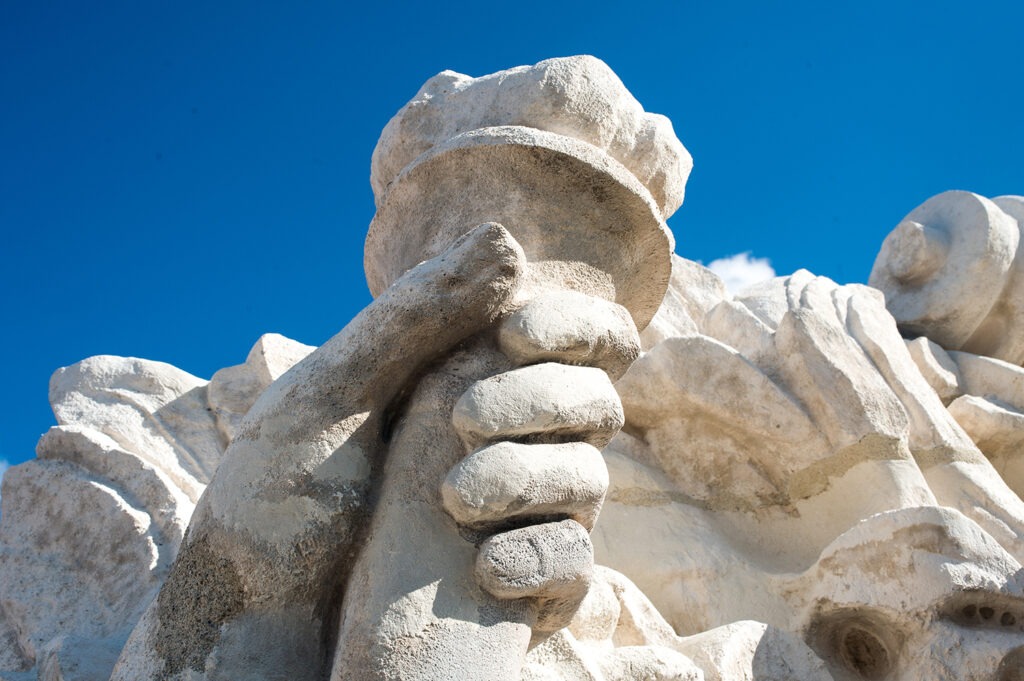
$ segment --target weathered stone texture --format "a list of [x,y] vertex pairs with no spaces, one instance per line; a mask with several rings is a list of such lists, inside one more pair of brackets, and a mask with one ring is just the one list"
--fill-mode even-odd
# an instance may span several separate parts
[[1024,368],[1023,199],[947,191],[912,211],[883,242],[869,286],[841,285],[803,270],[730,294],[714,273],[675,254],[665,220],[681,203],[692,161],[665,118],[645,112],[605,64],[592,57],[571,57],[474,78],[447,71],[433,77],[385,128],[371,165],[377,211],[366,242],[366,276],[377,299],[323,346],[315,349],[273,334],[260,338],[243,364],[220,370],[207,382],[162,363],[101,355],[55,372],[49,396],[58,422],[39,442],[36,459],[6,472],[0,529],[0,678],[9,681],[267,680],[802,681],[1018,679],[1024,674]]

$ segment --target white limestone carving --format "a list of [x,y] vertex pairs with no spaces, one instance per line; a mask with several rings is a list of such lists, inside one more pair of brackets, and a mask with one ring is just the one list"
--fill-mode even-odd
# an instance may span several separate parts
[[207,397],[216,419],[225,446],[235,437],[244,417],[261,393],[275,380],[315,349],[277,334],[271,333],[262,336],[250,351],[244,363],[216,371],[207,387]]
[[[923,335],[908,343],[918,367],[949,408],[951,414],[992,463],[1009,487],[1019,494],[1024,491],[1024,465],[1017,454],[1024,443],[1024,394],[1021,381],[1024,350],[1024,256],[1019,242],[1024,210],[1024,196],[1003,196],[990,200],[965,192],[945,192],[917,208],[887,239],[873,269],[872,282],[884,290],[888,306],[907,333]],[[897,282],[886,273],[900,269],[901,263],[921,261],[923,252],[953,238],[943,264],[921,270],[912,281]],[[908,219],[926,214],[937,228],[922,228],[925,241],[903,239]]]
[[[520,673],[531,637],[566,625],[590,585],[592,555],[585,527],[570,516],[592,526],[604,489],[603,463],[548,470],[547,492],[532,488],[505,500],[505,514],[493,504],[462,529],[485,539],[478,549],[459,532],[440,501],[444,477],[469,452],[480,466],[462,466],[448,495],[450,512],[465,520],[484,471],[500,468],[499,441],[517,457],[538,457],[533,447],[606,444],[622,423],[619,401],[605,371],[617,377],[640,352],[634,324],[646,325],[661,301],[669,274],[670,235],[645,180],[586,140],[498,117],[434,141],[422,152],[404,159],[377,194],[378,210],[366,242],[367,277],[378,299],[336,338],[304,359],[262,396],[240,425],[196,513],[176,567],[222,561],[219,570],[198,581],[183,570],[174,572],[129,641],[114,678],[163,673],[175,679],[198,673],[210,679],[257,657],[249,672],[264,678],[284,674],[345,678],[514,678]],[[675,146],[630,149],[623,160],[677,167],[685,155]],[[208,610],[177,618],[207,629],[205,636],[166,633],[181,624],[167,621],[198,599]],[[625,120],[651,121],[631,99],[616,98]],[[595,60],[577,58],[545,66],[593,72]],[[498,346],[485,332],[514,309]],[[332,667],[309,665],[296,672],[295,659],[308,654]],[[466,102],[490,97],[486,88],[466,86]],[[396,548],[418,560],[394,570]],[[493,535],[513,518],[533,524]],[[549,318],[559,309],[572,312],[574,323]],[[267,640],[303,641],[267,650]],[[425,368],[447,354],[451,357],[427,374]],[[557,90],[540,90],[540,101],[557,96]],[[347,574],[344,594],[336,585]]]
[[[89,681],[108,678],[130,629],[159,589],[176,555],[193,509],[222,453],[225,441],[215,418],[225,417],[210,394],[210,384],[164,363],[100,355],[57,371],[51,380],[50,400],[59,424],[42,436],[37,447],[37,459],[11,468],[4,476],[3,512],[0,527],[0,667],[0,674],[38,669],[40,678]],[[271,333],[257,341],[246,364],[219,371],[218,375],[253,376],[242,384],[235,381],[227,390],[234,411],[243,410],[306,347]]]
[[1024,258],[1021,254],[1021,228],[1018,221],[1024,216],[1024,197],[1006,196],[991,200],[969,192],[949,191],[931,198],[913,211],[886,237],[874,266],[868,283],[885,293],[888,307],[904,332],[928,337],[948,350],[962,350],[996,357],[1018,365],[1024,362]]
[[[756,620],[799,635],[826,664],[833,678],[990,678],[1024,641],[1015,625],[963,619],[955,610],[995,602],[1016,622],[1016,584],[1024,506],[974,445],[920,371],[877,292],[862,286],[844,286],[800,272],[750,287],[733,298],[713,285],[697,292],[673,285],[652,325],[667,327],[684,312],[693,325],[654,343],[617,384],[627,417],[624,431],[605,451],[612,483],[594,535],[596,560],[629,576],[680,634],[695,635],[742,620]],[[942,645],[964,647],[963,657],[946,660],[935,651]],[[937,540],[946,534],[965,537],[970,551]],[[935,536],[916,550],[909,537],[926,532]],[[900,568],[888,561],[898,551],[911,551]],[[957,386],[965,382],[956,366],[947,378]],[[686,273],[698,266],[676,260],[675,266]],[[701,302],[685,307],[675,302],[688,297]],[[922,560],[937,566],[925,578]]]
[[465,132],[495,126],[523,126],[582,141],[608,154],[645,185],[666,219],[681,205],[693,159],[675,136],[669,119],[645,111],[606,64],[590,55],[545,60],[533,66],[523,66],[476,78],[446,70],[427,81],[416,95],[385,127],[372,158],[371,183],[379,206],[389,184],[422,153]]
[[1010,487],[1020,496],[1024,491],[1024,461],[1021,456],[1024,445],[1024,368],[992,358],[961,352],[950,352],[949,356],[955,360],[958,371],[963,377],[955,397],[948,406],[950,412],[983,452]]
[[[415,99],[389,124],[375,153],[375,172],[387,167],[394,176],[376,184],[377,213],[368,232],[365,261],[371,291],[385,288],[424,256],[435,256],[467,229],[488,219],[500,222],[523,249],[522,269],[509,306],[517,311],[500,327],[498,344],[480,337],[436,374],[424,376],[389,447],[379,502],[346,591],[332,679],[518,678],[531,640],[566,626],[591,584],[592,549],[587,534],[604,493],[605,474],[598,459],[582,458],[514,497],[490,502],[472,495],[492,486],[487,473],[506,464],[506,456],[533,460],[552,444],[605,445],[622,424],[621,407],[608,375],[618,376],[640,352],[636,328],[645,326],[659,306],[670,272],[671,239],[663,221],[666,170],[644,174],[650,164],[667,170],[680,197],[689,158],[667,126],[650,127],[674,143],[623,148],[562,100],[566,89],[552,85],[569,77],[571,98],[592,105],[608,94],[605,122],[627,125],[662,123],[608,86],[589,90],[611,72],[590,57],[546,62],[527,70],[463,83],[458,88],[458,110],[469,114],[451,126],[421,128],[424,118],[436,114],[437,92]],[[385,574],[396,544],[418,555],[420,563],[403,575]],[[437,512],[442,506],[480,541],[478,556]],[[510,522],[533,524],[489,536],[470,509],[483,507],[493,528]],[[445,479],[439,505],[435,488],[422,489],[421,479]],[[550,109],[572,117],[572,127],[538,111]],[[528,89],[507,100],[512,109],[495,102],[509,96],[519,81]],[[424,658],[413,651],[428,649],[444,651]],[[474,465],[461,465],[459,459],[470,453]]]
[[104,668],[108,675],[127,631],[159,587],[175,555],[195,503],[220,453],[214,423],[205,410],[205,382],[166,364],[135,359],[100,356],[57,371],[51,380],[50,399],[59,424],[40,439],[36,460],[11,468],[4,476],[3,521],[0,532],[0,583],[7,586],[0,598],[0,629],[8,645],[0,647],[1,668],[13,671],[26,670],[43,661],[52,669],[78,661],[62,659],[72,650],[95,650],[90,666]]
[[208,383],[161,363],[101,356],[57,372],[50,395],[59,424],[40,440],[37,459],[5,475],[0,543],[0,679],[439,679],[793,681],[912,679],[1007,681],[1024,675],[1024,464],[1024,369],[1019,368],[1019,196],[989,200],[959,191],[938,196],[908,216],[885,242],[872,280],[886,289],[839,285],[801,270],[730,294],[713,272],[675,255],[664,220],[680,204],[691,161],[666,119],[645,112],[605,65],[592,57],[573,57],[473,78],[447,71],[434,77],[387,126],[372,160],[377,212],[367,237],[365,270],[376,300],[320,349],[264,335],[242,365],[219,370]]

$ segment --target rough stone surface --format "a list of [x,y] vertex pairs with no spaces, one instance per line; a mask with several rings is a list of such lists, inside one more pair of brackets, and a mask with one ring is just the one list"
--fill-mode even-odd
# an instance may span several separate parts
[[517,310],[501,328],[499,335],[499,345],[502,351],[518,364],[550,359],[572,364],[585,363],[601,366],[613,380],[618,379],[639,355],[640,342],[635,326],[622,307],[598,298],[589,297],[572,291],[558,291],[538,296],[535,304]]
[[158,589],[179,546],[195,502],[221,453],[214,423],[206,409],[205,382],[168,365],[139,359],[99,356],[57,371],[50,383],[50,401],[59,424],[40,438],[36,459],[5,473],[0,546],[0,626],[10,644],[0,648],[0,669],[35,668],[52,678],[92,678],[108,676],[127,633]]
[[[0,670],[34,669],[42,679],[88,680],[108,678],[130,631],[161,586],[178,551],[197,500],[222,454],[224,433],[219,431],[206,382],[168,365],[131,358],[99,356],[55,372],[49,396],[59,422],[38,441],[36,460],[13,468],[5,474],[0,545],[0,633]],[[249,358],[279,373],[295,356],[285,348],[305,347],[279,336],[279,344],[264,337],[254,346]],[[237,410],[251,397],[249,388],[231,395]]]
[[[734,667],[725,676],[715,676],[713,633],[746,621],[760,622],[812,647],[800,654],[815,663],[799,671],[762,671],[766,678],[987,678],[1014,662],[1013,650],[1023,642],[1014,626],[1005,624],[999,641],[976,629],[985,620],[948,622],[950,604],[966,589],[976,589],[973,613],[989,602],[1004,603],[992,617],[1017,622],[1016,611],[1003,598],[1016,576],[1021,555],[1022,502],[971,441],[986,442],[954,408],[975,393],[1008,406],[1014,394],[1011,365],[962,353],[948,353],[924,340],[904,342],[879,293],[863,286],[843,286],[801,272],[756,286],[733,298],[713,285],[669,295],[654,321],[672,318],[671,305],[687,314],[676,335],[647,341],[648,350],[616,384],[625,409],[625,429],[605,451],[611,485],[593,536],[597,561],[627,573],[678,632],[704,642],[684,651],[711,678],[762,678]],[[779,642],[759,648],[781,661],[800,658]],[[720,645],[744,647],[738,630]],[[961,648],[952,664],[939,652]],[[1004,422],[999,437],[1012,438],[1013,428]],[[686,295],[693,301],[687,308],[676,302]]]
[[589,530],[593,528],[608,485],[608,472],[599,450],[585,443],[573,442],[558,444],[522,444],[504,441],[475,451],[453,467],[445,479],[441,492],[445,510],[461,525],[467,527],[485,527],[524,516],[567,514]]
[[647,187],[666,219],[682,204],[686,181],[693,164],[690,156],[674,134],[669,119],[645,111],[606,64],[592,56],[563,57],[476,78],[446,70],[426,82],[419,92],[386,126],[373,154],[371,180],[378,204],[399,172],[433,147],[464,132],[499,125],[524,126],[579,139],[603,151],[623,165]]
[[673,254],[663,220],[681,201],[689,159],[665,120],[645,113],[603,63],[578,56],[473,79],[446,71],[435,78],[390,122],[373,157],[378,213],[367,241],[367,276],[379,297],[323,346],[315,349],[268,333],[241,364],[218,371],[208,383],[157,361],[93,357],[55,373],[50,396],[58,424],[40,439],[36,459],[6,472],[0,528],[0,680],[9,681],[267,680],[694,681],[1005,681],[1024,677],[1024,386],[1019,229],[1024,199],[946,192],[913,211],[882,244],[871,287],[839,284],[802,270],[730,294],[710,270]]
[[315,349],[277,334],[264,334],[250,350],[245,363],[219,370],[213,375],[207,388],[208,400],[217,420],[217,424],[225,444],[235,438],[243,419],[262,392],[275,380]]
[[924,378],[944,403],[947,404],[962,394],[961,388],[962,378],[956,363],[952,359],[949,354],[938,345],[926,337],[920,337],[913,340],[907,340],[906,344],[911,356]]
[[596,147],[571,137],[526,127],[504,125],[465,132],[430,149],[393,180],[374,217],[367,236],[364,262],[369,288],[376,296],[411,266],[442,252],[454,239],[482,222],[496,221],[504,225],[522,246],[532,266],[524,283],[528,290],[570,290],[619,303],[629,311],[638,327],[645,327],[659,306],[669,278],[672,237],[646,188],[623,166]]
[[584,441],[600,448],[607,444],[621,426],[623,421],[618,398],[606,374],[597,368],[576,367],[553,363],[545,363],[520,368],[480,381],[468,389],[455,404],[452,419],[470,450],[486,442],[502,438],[529,442],[539,437]]

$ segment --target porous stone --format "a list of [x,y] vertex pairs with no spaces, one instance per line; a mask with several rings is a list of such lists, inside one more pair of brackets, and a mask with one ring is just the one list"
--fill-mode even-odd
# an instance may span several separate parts
[[640,349],[640,340],[635,327],[626,310],[620,306],[571,291],[558,291],[537,296],[535,303],[515,311],[501,327],[499,334],[499,345],[502,351],[514,361],[521,363],[551,360],[569,364],[583,364],[603,368],[612,380],[618,379],[638,356]]
[[655,199],[665,219],[682,204],[686,180],[692,167],[692,159],[675,135],[669,120],[661,115],[646,113],[608,66],[598,59],[586,55],[542,61],[534,66],[523,66],[476,78],[446,70],[426,82],[414,98],[386,125],[372,156],[371,182],[379,206],[392,181],[413,161],[436,146],[466,131],[500,125],[524,126],[579,139],[609,154],[640,180]]
[[990,461],[1008,486],[1019,496],[1024,492],[1024,459],[1021,454],[1024,443],[1024,368],[997,359],[964,352],[954,352],[949,354],[955,362],[961,377],[962,394],[949,404],[949,411]]
[[590,367],[576,367],[552,363],[545,363],[520,368],[477,382],[466,391],[455,405],[452,418],[454,425],[470,450],[488,442],[503,439],[534,441],[539,437],[558,438],[566,441],[583,440],[601,449],[622,426],[623,420],[619,399],[606,374],[601,370]]
[[711,630],[685,640],[681,646],[704,671],[704,681],[783,681],[793,679],[804,681],[831,681],[832,677],[823,663],[797,635],[762,623],[751,621],[740,621]]
[[[46,679],[107,679],[131,629],[160,588],[177,553],[196,503],[221,455],[225,435],[211,414],[208,383],[164,363],[100,355],[55,372],[49,397],[59,422],[38,441],[36,460],[10,470],[4,477],[4,510],[0,533],[0,580],[3,584],[0,632],[8,632],[9,645],[0,646],[0,669],[31,669]],[[298,353],[285,351],[302,345],[271,335],[260,340],[250,353],[250,364],[270,373],[283,373]],[[253,383],[228,387],[236,415],[255,399]]]
[[957,365],[943,348],[926,337],[919,337],[912,340],[907,340],[906,344],[911,356],[924,378],[944,403],[948,405],[952,400],[962,394],[960,386],[962,381]]
[[886,289],[840,284],[803,270],[731,294],[708,268],[669,253],[672,241],[663,220],[679,203],[690,160],[664,120],[643,112],[605,65],[580,56],[473,79],[446,71],[435,78],[390,122],[375,153],[373,180],[378,210],[367,241],[367,276],[378,298],[319,349],[271,334],[260,338],[243,364],[218,371],[209,383],[164,364],[98,356],[57,372],[50,389],[58,424],[41,438],[35,459],[4,475],[0,554],[0,678],[91,681],[226,679],[545,681],[1012,679],[1024,675],[1024,503],[1015,491],[1024,488],[1024,372],[1018,364],[1020,196],[989,200],[963,192],[943,193],[910,214],[884,243],[872,280]]
[[366,239],[364,265],[370,290],[375,296],[404,272],[424,259],[439,255],[455,238],[482,222],[496,221],[504,225],[522,246],[532,266],[524,283],[528,289],[567,289],[617,302],[630,312],[638,329],[645,327],[658,308],[669,280],[672,237],[646,188],[618,162],[594,146],[571,137],[527,127],[505,125],[468,131],[431,148],[393,180],[374,217]]
[[481,587],[495,597],[504,600],[532,597],[541,600],[535,630],[541,632],[553,631],[568,625],[589,588],[593,563],[593,551],[586,529],[571,519],[557,523],[534,525],[494,535],[481,545],[476,564],[475,575]]
[[708,312],[729,296],[721,280],[712,272],[698,263],[690,261],[673,254],[672,258],[670,282],[663,301],[656,315],[642,332],[643,349],[647,350],[665,338],[687,336],[696,333]]
[[225,443],[230,442],[236,435],[243,419],[258,397],[275,380],[315,349],[277,334],[266,334],[260,337],[247,356],[245,363],[219,370],[213,375],[207,388],[208,400],[217,420],[217,424]]
[[445,509],[461,526],[478,527],[507,522],[517,517],[567,514],[589,530],[593,528],[608,485],[608,472],[598,449],[583,442],[526,445],[510,442],[500,442],[472,453],[453,467],[442,486],[442,498]]

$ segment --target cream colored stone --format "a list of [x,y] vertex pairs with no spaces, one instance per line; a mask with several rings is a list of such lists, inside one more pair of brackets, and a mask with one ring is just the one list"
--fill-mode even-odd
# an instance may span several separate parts
[[620,647],[600,660],[602,675],[607,681],[631,681],[639,679],[654,681],[704,681],[707,677],[693,661],[674,650],[655,646]]
[[64,461],[75,464],[89,473],[99,482],[116,485],[123,496],[130,499],[147,513],[161,535],[160,543],[168,561],[175,554],[183,536],[195,504],[178,488],[164,471],[136,454],[120,448],[115,441],[99,432],[77,425],[54,426],[41,437],[36,449],[38,459]]
[[277,334],[266,334],[260,337],[249,353],[245,363],[219,370],[213,375],[207,388],[208,399],[217,419],[217,424],[224,438],[225,444],[234,438],[244,417],[261,393],[275,380],[315,349]]
[[1024,459],[1021,454],[1024,443],[1024,368],[996,359],[962,352],[949,353],[962,377],[961,384],[964,394],[949,404],[949,411],[990,461],[1005,483],[1019,496],[1024,492]]
[[886,312],[884,300],[876,290],[861,286],[845,286],[847,315],[847,327],[905,409],[909,420],[909,447],[922,466],[932,461],[947,459],[966,460],[976,459],[976,451],[968,437],[950,416],[938,396],[924,378],[900,337],[893,319]]
[[223,448],[212,415],[206,412],[206,382],[167,364],[131,358],[96,356],[55,372],[50,383],[50,401],[59,425],[72,424],[90,428],[111,438],[123,448],[138,455],[155,466],[163,467],[173,482],[195,503],[218,462]]
[[[1023,249],[1018,245],[1017,253],[1007,275],[1006,281],[994,304],[986,317],[963,346],[963,350],[978,354],[991,356],[1018,365],[1024,364],[1024,258]],[[992,200],[1004,213],[1017,222],[1018,229],[1024,229],[1024,196],[1000,196]]]
[[587,593],[592,578],[593,550],[586,529],[574,521],[567,520],[556,523],[537,524],[493,535],[481,544],[476,564],[475,577],[481,588],[500,600],[535,598],[540,602],[533,630],[537,632],[550,632],[567,626]]
[[[612,483],[594,535],[596,558],[630,575],[680,632],[696,633],[752,618],[812,640],[802,613],[821,598],[806,585],[818,579],[798,576],[821,560],[818,556],[834,538],[876,513],[939,503],[954,506],[985,526],[977,560],[1003,560],[998,556],[1020,555],[1024,508],[945,409],[938,395],[922,375],[876,291],[861,287],[840,287],[802,272],[751,288],[740,298],[721,300],[700,318],[699,333],[718,335],[715,340],[686,331],[686,337],[664,339],[649,350],[617,384],[625,406],[627,435],[616,439],[607,455]],[[781,463],[791,468],[778,478],[788,482],[784,495],[721,473],[748,462],[762,479]],[[907,650],[901,678],[921,678],[920,668],[944,678],[960,678]],[[787,411],[795,414],[781,431],[798,435],[777,454],[771,450],[771,421]],[[968,631],[928,629],[927,606],[922,605],[916,624],[937,640],[976,641]],[[970,664],[986,675],[998,667],[1007,649],[977,656]],[[949,597],[960,587],[935,578],[928,587]],[[868,609],[880,598],[868,589],[850,596]],[[903,599],[916,588],[908,582],[890,588]],[[719,493],[711,503],[698,482]],[[861,581],[880,582],[877,577],[848,580],[854,590]],[[769,386],[779,396],[767,397],[757,385]],[[722,490],[732,490],[732,504],[722,498]],[[966,377],[957,377],[960,390],[966,390]],[[849,558],[835,568],[847,569]]]
[[[505,111],[491,99],[491,115],[448,129],[442,125],[423,150],[409,155],[384,174],[394,176],[378,195],[378,209],[367,238],[365,263],[371,291],[379,292],[420,259],[437,254],[466,229],[488,220],[500,220],[521,245],[527,262],[517,302],[524,306],[498,335],[509,355],[497,355],[486,338],[467,345],[436,372],[423,377],[397,423],[372,524],[350,581],[332,678],[391,678],[427,679],[441,673],[467,678],[516,677],[526,654],[523,635],[553,630],[569,621],[585,591],[592,559],[587,555],[550,572],[558,549],[578,545],[554,524],[535,524],[485,539],[476,565],[490,565],[487,556],[506,546],[548,546],[531,576],[539,580],[527,594],[500,589],[483,567],[476,571],[477,586],[462,578],[445,580],[438,589],[415,587],[464,570],[467,548],[438,516],[437,490],[423,485],[457,464],[455,438],[462,440],[466,452],[503,439],[542,443],[581,441],[603,446],[622,425],[621,408],[605,372],[619,375],[638,353],[636,331],[621,312],[623,307],[640,329],[653,317],[669,279],[671,239],[648,185],[587,137],[564,127],[550,133]],[[403,577],[379,574],[397,544],[421,558]],[[437,658],[408,657],[409,639],[418,647],[457,652],[440,667]],[[431,106],[415,100],[391,125],[415,124]],[[588,363],[595,367],[573,367],[547,362],[515,369],[512,363],[535,363],[547,359]],[[586,90],[602,83],[577,76],[576,86]],[[587,301],[587,296],[620,304],[622,308]],[[403,153],[392,149],[377,156],[378,161]],[[497,80],[510,93],[516,80]],[[611,90],[600,86],[592,93],[599,98]],[[458,519],[464,510],[454,503],[450,509]],[[560,511],[569,516],[575,510],[568,502]],[[382,147],[397,138],[386,131]],[[522,534],[532,537],[526,544],[513,540]],[[398,140],[418,139],[408,130]],[[417,528],[409,527],[408,517],[418,518]],[[480,626],[496,619],[502,626]],[[571,474],[564,481],[578,488]],[[394,593],[407,594],[396,603]]]
[[1024,341],[1018,340],[1024,327],[1024,259],[1019,254],[1021,237],[1017,217],[1024,215],[1019,197],[1001,197],[999,204],[970,192],[950,191],[933,197],[913,211],[891,232],[882,245],[871,274],[870,283],[884,292],[888,306],[904,333],[927,336],[948,350],[962,350],[995,356],[1017,364],[1024,362]]
[[681,647],[704,671],[704,681],[785,681],[795,679],[802,681],[831,681],[832,677],[820,659],[796,635],[759,622],[742,621],[713,629],[683,641]]
[[753,363],[769,362],[774,353],[774,329],[765,324],[743,303],[733,300],[723,300],[706,313],[702,326],[702,333],[716,339],[734,348]]
[[[708,269],[673,255],[662,218],[682,191],[681,148],[661,121],[643,113],[601,62],[573,57],[472,80],[449,72],[436,76],[390,124],[374,158],[378,213],[367,244],[368,275],[380,297],[316,351],[273,334],[260,338],[244,364],[219,371],[209,384],[166,365],[123,358],[92,358],[56,374],[51,395],[59,424],[41,439],[36,460],[5,475],[0,533],[0,678],[93,681],[151,679],[433,679],[554,681],[915,679],[1004,681],[1024,674],[1024,503],[1015,492],[1024,481],[1016,453],[1024,441],[1024,369],[991,357],[943,350],[925,337],[906,343],[878,290],[839,285],[803,270],[730,294]],[[940,331],[972,329],[964,347],[1013,348],[1000,333],[1017,325],[1016,262],[1003,269],[1013,236],[1004,230],[1021,200],[956,193],[938,196],[910,216],[887,241],[879,261]]]
[[963,395],[949,405],[950,412],[986,455],[1007,485],[1019,496],[1024,492],[1024,459],[1021,455],[1024,450],[1024,413],[975,395]]
[[623,166],[596,147],[573,138],[528,127],[506,125],[467,131],[430,149],[394,179],[379,206],[366,238],[364,264],[370,291],[376,295],[410,267],[443,251],[454,239],[487,220],[501,222],[519,242],[532,265],[524,284],[528,290],[567,289],[617,302],[630,312],[638,329],[646,326],[658,308],[670,276],[672,238],[647,189]]
[[161,584],[170,556],[161,553],[163,538],[145,510],[135,507],[123,492],[98,482],[90,473],[70,463],[58,460],[32,461],[7,469],[3,483],[3,523],[0,527],[0,583],[2,587],[0,621],[10,637],[0,643],[0,660],[7,671],[29,670],[48,659],[57,638],[65,635],[87,642],[78,649],[92,651],[77,662],[108,676],[124,637]]
[[532,304],[515,311],[501,327],[499,334],[499,348],[515,362],[520,363],[548,360],[571,364],[584,364],[604,369],[612,380],[619,378],[639,354],[640,341],[636,328],[625,309],[609,302],[570,291],[555,291],[537,296]]
[[[813,447],[816,440],[823,451],[826,444],[803,409],[764,374],[732,348],[701,335],[666,340],[644,355],[617,385],[624,398],[624,409],[632,433],[641,434],[659,456],[659,464],[676,482],[683,494],[714,507],[750,507],[768,500],[788,497],[788,482],[796,470],[792,462],[800,460],[794,451]],[[681,457],[674,444],[686,443],[687,456]],[[735,415],[744,414],[744,419],[738,422]]]
[[176,554],[196,501],[223,449],[214,421],[207,410],[205,381],[165,364],[129,358],[98,356],[57,371],[51,380],[50,399],[59,423],[38,441],[37,460],[7,472],[4,479],[4,511],[0,534],[0,632],[11,631],[12,647],[0,652],[0,669],[33,668],[46,678],[107,678],[129,631],[159,587]]
[[458,463],[449,473],[442,487],[442,498],[445,509],[461,526],[484,527],[505,522],[517,517],[567,514],[589,530],[593,528],[608,486],[608,472],[599,451],[592,446],[581,442],[524,445],[510,442],[500,442],[475,452]]
[[918,369],[929,385],[939,396],[943,403],[948,404],[962,393],[960,385],[962,381],[958,367],[946,351],[937,344],[923,336],[916,339],[906,341],[907,348]]
[[606,568],[596,568],[594,586],[569,628],[557,633],[532,651],[527,659],[525,679],[606,679],[615,680],[652,679],[723,680],[796,679],[809,681],[831,679],[823,663],[795,634],[758,622],[738,622],[693,636],[681,637],[676,635],[641,592],[624,576]]
[[1008,659],[1012,660],[1021,641],[1017,620],[1024,611],[1018,562],[975,524],[954,510],[933,507],[903,509],[869,518],[836,540],[823,554],[817,566],[803,577],[808,582],[807,633],[812,647],[824,658],[837,678],[925,678],[945,680],[1004,678],[996,675]]
[[552,363],[546,363],[521,368],[479,381],[463,394],[455,405],[452,418],[455,427],[470,451],[488,442],[504,439],[535,441],[537,437],[558,437],[567,441],[582,440],[599,448],[604,446],[621,427],[623,420],[619,399],[606,374],[597,368],[575,367]]
[[[449,486],[438,485],[455,519],[472,524],[477,489],[490,488],[489,476],[476,465],[496,452],[570,452],[574,448],[540,446],[552,442],[607,441],[621,422],[621,408],[605,372],[596,368],[567,366],[549,362],[513,369],[508,358],[477,344],[455,354],[438,372],[425,377],[411,399],[394,437],[384,477],[387,482],[370,529],[369,541],[354,569],[334,675],[349,679],[356,669],[382,675],[386,669],[400,669],[412,678],[428,677],[436,667],[470,678],[501,678],[522,663],[530,631],[549,631],[567,624],[590,582],[591,559],[583,528],[567,520],[579,530],[569,537],[555,525],[534,524],[486,539],[475,562],[489,566],[490,547],[523,547],[523,551],[500,552],[502,566],[532,556],[522,577],[530,591],[514,594],[487,577],[489,571],[466,572],[476,550],[438,517],[437,491],[429,482],[447,476]],[[574,465],[564,457],[562,466],[533,468],[546,474],[523,482],[531,500],[544,503],[531,509],[521,503],[526,497],[503,491],[495,495],[498,499],[518,498],[509,507],[501,500],[488,509],[490,524],[500,527],[503,522],[580,514],[590,524],[606,479],[602,462],[582,457]],[[488,659],[467,670],[458,659],[438,665],[437,661],[407,659],[402,652],[406,640],[417,640],[416,646],[445,647],[457,645],[468,660],[478,660],[486,652]],[[418,556],[418,562],[396,574],[390,566],[397,545]],[[512,437],[539,443],[531,445],[500,445],[483,449],[459,463],[464,450]],[[616,312],[601,326],[590,322],[574,327],[601,335],[622,324],[623,316]],[[610,361],[598,352],[590,360],[617,366],[638,349],[627,344]],[[586,336],[564,347],[565,358],[579,359],[576,345],[593,346]],[[481,609],[504,622],[500,627],[479,628]],[[498,599],[490,601],[478,594],[476,580]],[[607,315],[605,306],[587,304],[580,309]],[[567,552],[567,546],[586,546],[584,554]],[[545,309],[545,297],[526,302]],[[546,360],[552,350],[533,344]],[[518,490],[517,476],[510,476],[510,487]],[[409,584],[430,584],[409,592]],[[393,598],[396,592],[408,593],[399,602]],[[522,317],[511,317],[507,323],[518,325]],[[535,361],[541,357],[525,356],[520,361]],[[577,561],[558,557],[577,554]],[[525,544],[516,537],[528,534]]]
[[671,264],[672,272],[668,289],[656,315],[642,332],[643,347],[645,351],[666,338],[686,336],[699,332],[706,314],[720,302],[729,298],[723,282],[712,272],[701,264],[685,259],[673,254]]
[[813,278],[803,282],[793,277],[786,289],[789,310],[782,318],[775,333],[776,356],[773,362],[786,386],[805,407],[818,427],[826,436],[833,451],[841,450],[869,440],[877,441],[879,449],[889,449],[890,453],[879,452],[869,456],[898,458],[898,442],[904,438],[909,425],[907,413],[856,340],[846,330],[846,306],[837,306],[834,297],[837,286],[825,278]]
[[522,679],[558,679],[564,681],[590,679],[605,681],[631,681],[639,679],[702,681],[705,674],[691,659],[678,651],[682,642],[639,590],[624,576],[606,568],[595,567],[593,584],[569,626],[548,636],[528,654]]
[[961,384],[963,393],[997,401],[1017,410],[1024,410],[1024,368],[997,359],[964,352],[953,352],[949,355],[955,362],[962,378]]
[[[321,610],[334,595],[338,556],[345,556],[367,517],[368,478],[382,455],[382,418],[402,386],[443,350],[486,327],[512,299],[522,267],[522,252],[499,225],[485,225],[460,240],[444,255],[409,272],[336,337],[306,357],[262,394],[241,425],[193,518],[188,539],[149,617],[135,630],[115,678],[128,678],[162,668],[169,678],[186,678],[196,673],[215,677],[242,668],[257,678],[285,674],[293,678],[315,678],[326,670],[294,665],[307,653],[324,659]],[[338,459],[364,461],[364,466],[343,465]],[[468,573],[473,560],[470,546],[465,569]],[[250,661],[258,650],[259,666]],[[268,650],[266,641],[279,641]]]
[[[759,581],[757,567],[746,560],[723,530],[716,516],[682,494],[671,480],[655,467],[638,464],[635,459],[620,452],[618,438],[605,452],[610,474],[611,484],[599,521],[592,535],[597,562],[626,574],[671,626],[680,635],[693,635],[735,619],[737,612],[768,612],[781,609],[780,594]],[[664,645],[662,637],[630,636],[627,644],[636,645],[646,639]]]
[[525,126],[579,139],[609,154],[643,182],[656,200],[663,216],[667,218],[682,204],[685,183],[693,164],[690,156],[677,139],[667,118],[646,112],[606,64],[590,55],[545,60],[533,66],[522,66],[474,79],[448,70],[430,79],[404,108],[386,125],[373,155],[371,181],[379,206],[393,180],[418,157],[463,132],[499,125]]

